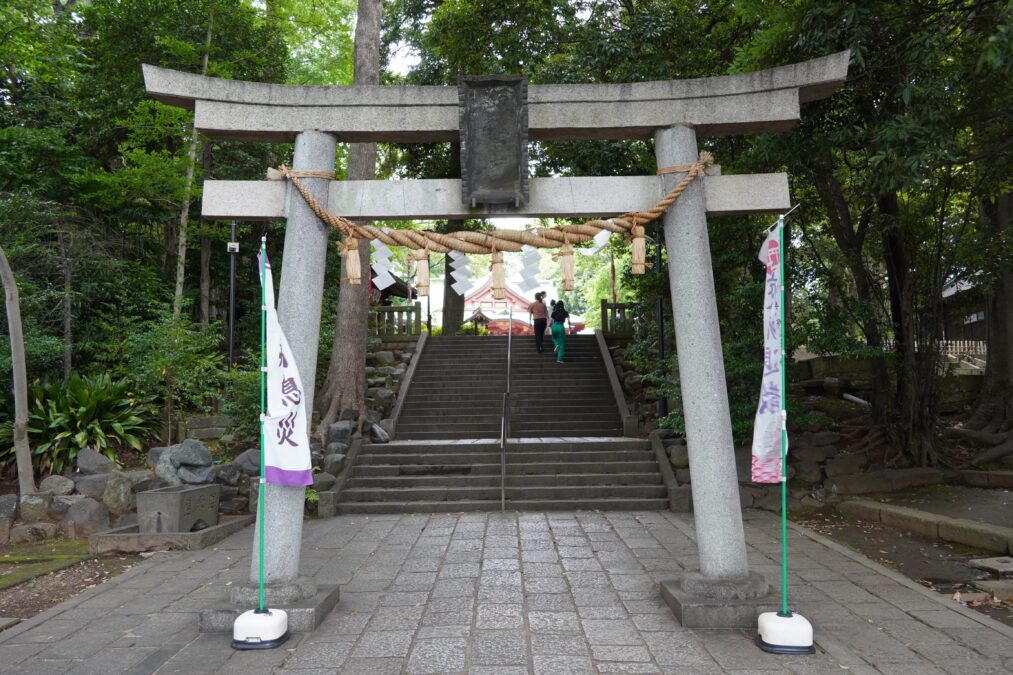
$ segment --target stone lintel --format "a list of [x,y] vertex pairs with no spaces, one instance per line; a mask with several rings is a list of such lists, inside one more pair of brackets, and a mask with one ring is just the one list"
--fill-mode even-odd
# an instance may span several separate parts
[[[618,177],[531,178],[529,203],[520,209],[487,206],[473,209],[462,203],[460,181],[455,179],[435,179],[388,181],[336,181],[331,183],[328,204],[329,211],[351,218],[377,220],[471,218],[512,216],[523,217],[610,217],[629,211],[646,209],[655,205],[663,194],[661,178],[654,176]],[[736,215],[754,213],[775,213],[790,208],[787,176],[783,173],[705,176],[704,183],[708,216]],[[287,183],[280,181],[231,181],[209,180],[204,183],[202,216],[207,219],[273,220],[285,217]]]
[[[614,139],[648,139],[656,129],[676,125],[694,126],[702,137],[780,131],[790,129],[800,117],[798,89],[778,89],[719,96],[635,100],[530,102],[529,107],[529,139],[535,140]],[[368,102],[354,106],[273,105],[197,100],[195,106],[195,125],[200,132],[211,138],[266,142],[289,142],[302,130],[313,129],[330,133],[343,142],[446,142],[459,140],[458,106],[416,104],[406,105],[381,105]]]
[[[674,125],[694,126],[699,136],[774,132],[789,129],[799,117],[799,103],[828,97],[846,78],[851,53],[844,51],[821,58],[760,71],[718,77],[619,84],[530,85],[528,94],[531,140],[649,138],[656,129]],[[444,142],[459,138],[457,87],[359,85],[343,87],[311,87],[224,80],[145,65],[142,70],[149,95],[165,103],[195,110],[195,124],[203,133],[216,138],[274,142],[291,141],[296,134],[308,128],[332,133],[341,141]]]

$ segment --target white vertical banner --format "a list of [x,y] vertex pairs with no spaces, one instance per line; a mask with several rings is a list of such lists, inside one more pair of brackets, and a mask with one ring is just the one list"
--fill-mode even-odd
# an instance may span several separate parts
[[308,433],[308,422],[304,391],[292,351],[279,323],[275,303],[271,266],[265,254],[262,265],[266,315],[266,395],[267,411],[264,416],[263,439],[264,475],[267,483],[291,486],[307,486],[313,483]]
[[763,325],[764,347],[763,372],[759,402],[755,418],[752,451],[751,478],[754,483],[777,483],[784,480],[782,468],[782,432],[786,419],[782,406],[784,380],[783,376],[784,360],[782,354],[783,342],[781,272],[781,226],[775,226],[763,242],[758,258],[766,267],[763,301]]

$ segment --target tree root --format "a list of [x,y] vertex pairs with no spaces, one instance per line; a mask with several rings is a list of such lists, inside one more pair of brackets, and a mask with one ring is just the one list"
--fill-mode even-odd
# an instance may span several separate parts
[[1005,433],[993,433],[984,431],[980,431],[963,427],[954,427],[943,430],[943,436],[950,438],[964,440],[968,440],[981,445],[997,445],[1004,442],[1009,435]]
[[1006,435],[1005,441],[998,444],[994,447],[984,451],[975,456],[971,461],[971,465],[979,466],[991,462],[996,461],[1008,455],[1013,454],[1013,433]]

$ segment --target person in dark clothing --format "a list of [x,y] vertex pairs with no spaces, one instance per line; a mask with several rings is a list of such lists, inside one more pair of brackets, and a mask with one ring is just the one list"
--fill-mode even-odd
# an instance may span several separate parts
[[548,316],[548,310],[544,302],[545,292],[540,292],[535,294],[535,301],[529,305],[528,309],[535,336],[535,344],[538,352],[542,354],[544,339]]
[[550,316],[552,320],[551,329],[551,333],[552,339],[555,345],[556,359],[557,363],[563,363],[565,352],[565,335],[566,333],[565,324],[569,319],[569,314],[566,310],[563,301],[553,301],[552,306],[552,310]]

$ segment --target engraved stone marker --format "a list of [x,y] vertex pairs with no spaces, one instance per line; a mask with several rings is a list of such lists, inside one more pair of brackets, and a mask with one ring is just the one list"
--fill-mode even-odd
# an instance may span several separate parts
[[527,82],[525,78],[512,76],[489,76],[483,77],[462,78],[459,85],[462,188],[462,199],[467,204],[511,204],[517,207],[528,202],[527,149],[528,116],[527,111]]
[[219,485],[205,485],[195,486],[181,485],[168,487],[137,493],[138,527],[141,533],[191,532],[196,524],[200,530],[218,524]]

